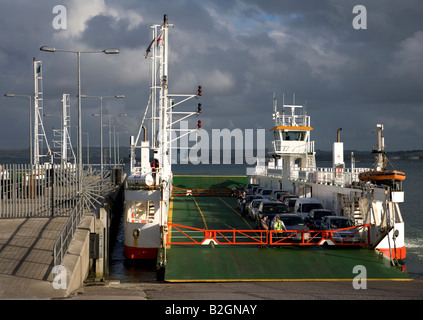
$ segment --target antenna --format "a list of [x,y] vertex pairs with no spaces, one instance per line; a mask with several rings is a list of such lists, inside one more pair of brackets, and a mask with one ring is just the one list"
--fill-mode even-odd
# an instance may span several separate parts
[[277,111],[277,101],[275,92],[273,92],[273,99],[274,113],[278,112]]

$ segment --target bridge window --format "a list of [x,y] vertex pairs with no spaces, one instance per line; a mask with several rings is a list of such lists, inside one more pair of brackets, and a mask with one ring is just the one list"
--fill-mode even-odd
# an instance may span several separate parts
[[289,140],[294,141],[305,141],[306,133],[305,131],[284,131],[282,135],[284,140],[289,141]]
[[278,130],[277,130],[273,132],[275,140],[282,140],[281,137],[281,132]]

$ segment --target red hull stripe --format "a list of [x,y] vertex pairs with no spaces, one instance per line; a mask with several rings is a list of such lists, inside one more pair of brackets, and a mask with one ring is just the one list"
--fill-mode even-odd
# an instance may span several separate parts
[[[405,259],[406,257],[406,247],[404,246],[402,247],[396,248],[396,258],[399,259]],[[378,250],[388,257],[390,257],[389,250],[389,248],[384,249],[378,248]],[[391,254],[392,258],[395,258],[395,249],[393,248],[391,248]]]
[[158,248],[140,248],[136,247],[124,246],[124,257],[128,259],[156,259],[158,254]]

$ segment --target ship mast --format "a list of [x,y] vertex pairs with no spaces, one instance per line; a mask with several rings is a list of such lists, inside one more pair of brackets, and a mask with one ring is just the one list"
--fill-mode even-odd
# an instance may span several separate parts
[[[42,61],[37,61],[34,56],[33,60],[34,80],[34,118],[33,147],[34,145],[33,153],[33,163],[36,165],[40,164],[40,157],[44,157],[51,156],[50,162],[53,163],[53,159],[51,150],[48,142],[43,123],[43,96],[42,73]],[[42,144],[44,140],[47,147],[48,153],[45,155],[40,155],[40,149],[42,149]]]
[[374,169],[377,171],[385,171],[387,168],[387,161],[385,151],[384,139],[383,134],[383,129],[384,129],[382,124],[377,124],[377,150],[372,150],[372,152],[377,154],[376,168]]
[[[175,94],[169,93],[169,39],[168,34],[169,28],[174,26],[168,23],[168,16],[164,15],[163,25],[152,25],[152,40],[145,53],[145,58],[151,56],[151,79],[150,94],[147,106],[136,138],[131,137],[131,174],[148,174],[152,172],[157,186],[165,184],[171,184],[172,178],[172,154],[173,144],[183,137],[202,128],[199,121],[197,128],[191,128],[173,129],[174,125],[183,120],[193,115],[198,115],[201,111],[201,103],[196,111],[185,111],[179,110],[179,105],[193,98],[199,98],[201,95],[201,86],[198,86],[198,90],[197,94]],[[141,166],[137,168],[135,158],[135,149],[141,149]],[[153,151],[154,165],[153,173],[148,162],[150,149]],[[147,129],[144,124],[145,120],[150,120],[149,140],[147,142]],[[141,131],[144,131],[144,141],[140,141]]]

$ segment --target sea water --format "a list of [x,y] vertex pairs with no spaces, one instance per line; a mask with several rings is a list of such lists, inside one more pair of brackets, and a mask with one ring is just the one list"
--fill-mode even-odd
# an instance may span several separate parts
[[[405,195],[404,202],[400,204],[400,208],[405,224],[405,243],[407,252],[407,256],[405,260],[406,271],[413,279],[423,279],[423,163],[403,162],[395,164],[396,169],[403,171],[406,175],[406,179],[403,183],[403,187]],[[217,165],[208,164],[210,165],[186,165],[178,164],[172,166],[172,170],[175,175],[245,175],[247,166],[230,164],[224,165],[221,164]],[[317,166],[326,167],[330,167],[330,163],[318,163]],[[357,167],[371,167],[371,164],[361,164],[357,163]]]

